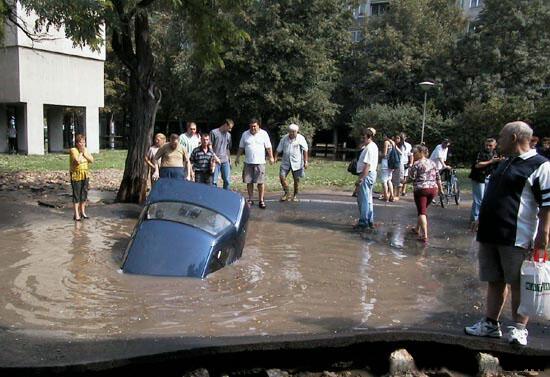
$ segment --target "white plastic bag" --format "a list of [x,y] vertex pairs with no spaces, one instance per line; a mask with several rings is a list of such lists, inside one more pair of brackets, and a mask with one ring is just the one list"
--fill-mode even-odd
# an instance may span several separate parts
[[544,257],[539,259],[537,254],[532,260],[524,261],[521,268],[521,297],[520,305],[518,309],[519,314],[533,318],[537,318],[550,320],[550,261],[547,261],[547,255],[544,251]]

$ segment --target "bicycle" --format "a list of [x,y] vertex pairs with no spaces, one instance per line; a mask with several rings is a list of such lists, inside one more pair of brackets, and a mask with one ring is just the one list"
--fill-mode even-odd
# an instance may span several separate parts
[[449,205],[450,198],[454,198],[454,200],[457,206],[460,204],[460,189],[457,174],[455,169],[450,169],[450,172],[447,172],[447,179],[442,181],[442,191],[440,194],[440,203],[443,209],[444,208]]

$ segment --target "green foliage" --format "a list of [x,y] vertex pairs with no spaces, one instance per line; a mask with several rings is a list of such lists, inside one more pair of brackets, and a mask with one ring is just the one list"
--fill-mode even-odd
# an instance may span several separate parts
[[[222,56],[226,68],[215,70],[205,70],[195,64],[189,51],[180,49],[175,45],[171,60],[174,64],[164,72],[168,73],[162,80],[163,86],[171,88],[169,97],[178,99],[179,103],[161,110],[165,118],[176,115],[188,119],[222,119],[228,115],[241,122],[252,116],[260,116],[263,124],[270,127],[298,114],[301,120],[309,122],[317,129],[328,127],[339,109],[331,97],[340,75],[337,63],[338,56],[350,45],[349,36],[350,11],[342,1],[332,0],[288,0],[282,1],[264,0],[252,3],[246,10],[246,18],[238,25],[250,36],[250,40],[229,44]],[[185,31],[177,31],[181,40],[186,38]]]
[[490,137],[497,138],[500,131],[505,124],[512,121],[522,120],[532,124],[532,118],[534,114],[534,106],[533,102],[523,97],[510,96],[508,97],[493,97],[485,102],[477,101],[473,101],[466,104],[464,112],[455,119],[456,125],[449,133],[449,136],[453,142],[452,150],[455,155],[461,156],[463,161],[470,161],[474,159],[476,154],[480,149],[485,138]]
[[343,82],[351,87],[350,94],[353,98],[353,103],[360,107],[373,103],[401,103],[415,101],[422,102],[422,93],[417,84],[427,78],[440,80],[433,67],[436,60],[443,59],[442,55],[452,49],[465,27],[463,15],[454,2],[446,0],[394,0],[385,15],[369,18],[364,32],[365,38],[362,43],[356,45],[350,63],[350,69],[347,74],[352,75]]
[[[353,116],[350,124],[355,135],[358,135],[361,129],[368,127],[372,127],[376,129],[377,133],[377,140],[381,140],[383,135],[392,136],[404,131],[408,135],[409,143],[414,144],[419,143],[421,139],[422,113],[422,109],[417,106],[410,104],[387,105],[383,104],[374,104],[367,107],[360,108]],[[437,144],[442,137],[448,136],[453,124],[451,120],[445,120],[432,106],[428,106],[426,114],[425,133],[424,139],[428,146],[433,146]]]
[[471,32],[459,41],[448,62],[440,64],[441,70],[447,71],[448,83],[444,88],[448,107],[452,107],[457,111],[462,111],[463,104],[473,101],[485,102],[494,97],[513,96],[534,100],[542,96],[544,84],[550,79],[550,30],[547,26],[550,22],[550,4],[546,1],[487,0],[476,24],[475,32]]
[[[4,172],[25,171],[69,171],[69,157],[68,153],[50,153],[43,156],[31,155],[2,155],[0,158],[0,173]],[[98,154],[94,154],[94,163],[90,165],[92,170],[105,169],[109,168],[122,170],[124,166],[127,150],[103,150]]]

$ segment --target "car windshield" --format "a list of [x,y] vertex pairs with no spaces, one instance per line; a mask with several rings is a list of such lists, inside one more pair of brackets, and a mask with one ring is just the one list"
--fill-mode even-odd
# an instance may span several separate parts
[[150,205],[147,210],[145,220],[151,220],[155,219],[172,221],[181,223],[199,228],[215,236],[232,224],[230,221],[222,215],[209,209],[187,203],[177,202],[158,202]]

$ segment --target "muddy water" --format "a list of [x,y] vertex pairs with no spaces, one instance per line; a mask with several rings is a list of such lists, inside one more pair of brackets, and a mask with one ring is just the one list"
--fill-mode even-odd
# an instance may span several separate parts
[[483,300],[475,270],[475,253],[470,236],[464,232],[454,231],[451,220],[439,220],[432,231],[441,235],[425,248],[407,234],[407,219],[415,217],[411,204],[393,208],[377,208],[378,229],[372,233],[358,234],[350,230],[357,209],[353,204],[307,201],[296,204],[271,202],[265,212],[254,207],[242,260],[203,279],[149,277],[124,274],[119,271],[122,256],[139,211],[139,207],[116,205],[91,207],[92,219],[74,224],[66,212],[3,203],[0,207],[0,287],[0,326],[53,336],[88,338],[159,335],[214,336],[333,332],[353,329],[430,326],[444,318],[449,325],[453,315],[470,311],[473,303]]

